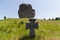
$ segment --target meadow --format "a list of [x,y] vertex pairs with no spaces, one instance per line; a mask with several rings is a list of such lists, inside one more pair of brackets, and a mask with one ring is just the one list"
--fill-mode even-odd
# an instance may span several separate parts
[[29,30],[30,29],[26,30],[26,23],[30,23],[29,22],[27,18],[19,18],[21,19],[15,18],[9,18],[5,20],[0,20],[0,40],[60,40],[60,20],[40,20],[38,19],[35,21],[39,23],[38,26],[40,28],[36,29],[35,30],[36,37],[32,39],[28,37],[29,35]]

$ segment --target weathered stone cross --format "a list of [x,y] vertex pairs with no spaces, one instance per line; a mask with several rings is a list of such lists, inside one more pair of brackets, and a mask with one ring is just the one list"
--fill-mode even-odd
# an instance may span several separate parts
[[38,29],[38,22],[34,22],[37,20],[35,19],[29,19],[30,23],[26,23],[26,29],[30,29],[30,37],[35,37],[35,28]]

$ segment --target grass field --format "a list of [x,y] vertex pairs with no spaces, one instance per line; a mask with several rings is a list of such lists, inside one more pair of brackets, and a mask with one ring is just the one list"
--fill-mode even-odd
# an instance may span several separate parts
[[60,40],[60,20],[37,20],[35,21],[39,23],[38,26],[39,24],[39,29],[35,29],[35,31],[36,37],[32,39],[28,37],[29,35],[29,30],[26,30],[25,27],[27,26],[25,26],[28,21],[29,23],[28,19],[24,18],[16,19],[18,18],[10,18],[12,19],[0,20],[0,40]]

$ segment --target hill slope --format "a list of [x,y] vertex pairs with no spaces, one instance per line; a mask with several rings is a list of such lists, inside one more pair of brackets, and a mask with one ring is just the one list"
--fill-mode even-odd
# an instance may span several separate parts
[[[20,18],[20,19],[6,19],[6,20],[0,20],[0,40],[30,40],[30,38],[27,37],[29,36],[29,30],[27,30],[25,28],[26,23],[29,22],[28,19],[25,18],[23,19],[23,18]],[[60,20],[55,21],[55,20],[36,20],[36,22],[40,23],[38,25],[39,25],[39,29],[35,29],[35,34],[36,34],[36,37],[33,40],[60,40]],[[32,39],[31,40],[32,40]]]

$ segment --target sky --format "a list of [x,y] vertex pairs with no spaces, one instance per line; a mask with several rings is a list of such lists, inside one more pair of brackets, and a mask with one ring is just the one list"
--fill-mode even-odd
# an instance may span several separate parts
[[5,15],[7,18],[19,18],[18,14],[19,6],[19,5],[23,3],[30,4],[31,4],[33,9],[35,9],[35,18],[40,19],[47,18],[45,19],[53,18],[60,17],[60,0],[0,0],[0,19],[3,19]]

